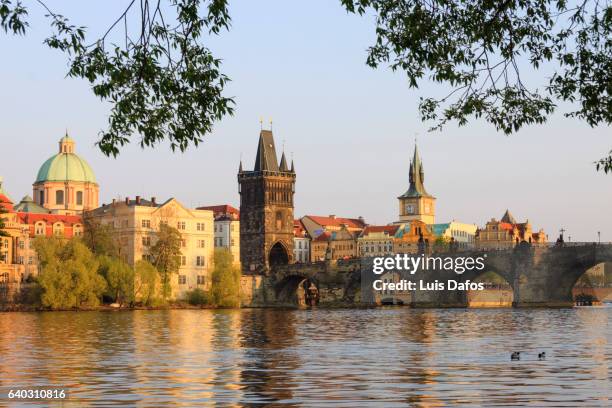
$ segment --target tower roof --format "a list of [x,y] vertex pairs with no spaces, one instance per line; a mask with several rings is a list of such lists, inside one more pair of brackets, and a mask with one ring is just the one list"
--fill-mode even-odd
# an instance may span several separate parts
[[[75,142],[67,135],[60,140],[60,151],[43,163],[39,170],[35,183],[39,183],[49,181],[72,181],[96,183],[94,172],[86,161],[72,151]],[[63,149],[66,144],[70,144],[71,149]]]
[[515,219],[508,209],[507,209],[500,221],[503,222],[511,224],[517,224],[516,220]]
[[279,169],[281,172],[285,172],[289,171],[286,159],[285,154],[283,151],[281,158]]
[[273,135],[271,130],[261,130],[254,171],[269,171],[278,172],[279,168],[276,153]]
[[412,161],[410,165],[409,180],[410,184],[408,190],[401,196],[398,198],[421,197],[433,197],[425,191],[424,182],[424,172],[422,163],[419,155],[417,147],[415,143],[415,147]]

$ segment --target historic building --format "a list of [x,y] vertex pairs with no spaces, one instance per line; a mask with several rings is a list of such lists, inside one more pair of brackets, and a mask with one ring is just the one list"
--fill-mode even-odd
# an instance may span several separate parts
[[149,250],[157,241],[157,234],[162,224],[174,227],[180,232],[182,240],[181,245],[181,260],[178,274],[174,276],[171,282],[172,296],[176,298],[182,297],[186,291],[198,288],[206,289],[210,288],[214,249],[214,227],[213,212],[209,210],[199,210],[189,209],[173,198],[159,204],[154,197],[148,201],[136,195],[135,199],[116,200],[87,213],[87,217],[94,223],[98,223],[102,225],[110,225],[119,248],[120,257],[133,267],[140,259],[151,260],[152,255]]
[[294,222],[294,256],[295,262],[300,263],[306,263],[310,262],[310,243],[311,239],[309,235],[301,221],[302,220],[296,219]]
[[284,152],[278,163],[272,130],[261,130],[254,168],[251,172],[243,169],[241,161],[237,178],[239,184],[241,221],[240,226],[240,238],[241,246],[240,257],[243,273],[255,275],[268,274],[272,265],[294,263],[294,200],[296,175],[293,163],[288,167]]
[[224,248],[230,251],[232,255],[235,264],[240,265],[240,213],[238,209],[226,204],[227,205],[219,205],[198,207],[197,210],[209,210],[213,212],[214,220],[214,244],[215,248]]
[[393,254],[394,248],[394,243],[395,235],[400,227],[400,225],[394,224],[396,225],[376,226],[366,226],[365,228],[357,240],[358,246],[358,252],[360,256],[369,257],[380,256],[384,256]]
[[433,227],[420,220],[415,220],[400,225],[395,235],[393,243],[393,253],[416,253],[429,250],[433,247],[436,238],[433,232]]
[[362,217],[354,218],[337,217],[336,215],[323,216],[309,215],[305,215],[301,220],[309,235],[314,238],[324,232],[330,232],[339,231],[343,228],[345,228],[350,232],[356,235],[360,234],[367,225]]
[[33,195],[36,203],[54,213],[63,214],[78,214],[98,207],[99,189],[94,173],[88,163],[75,153],[75,141],[66,134],[59,142],[59,152],[47,160],[40,168],[33,186]]
[[435,224],[431,227],[436,238],[443,238],[446,244],[454,243],[454,249],[464,250],[473,249],[475,246],[475,242],[476,232],[478,228],[475,224],[470,224],[458,222],[454,220],[448,223]]
[[535,233],[531,224],[528,219],[523,223],[517,223],[515,219],[507,209],[500,221],[493,218],[488,222],[484,228],[480,229],[476,232],[476,247],[480,249],[507,249],[519,244],[525,242],[535,245],[546,245],[548,241],[547,234],[541,229]]
[[342,225],[339,230],[329,231],[325,231],[312,240],[311,245],[311,261],[317,261],[332,260],[352,258],[358,256],[357,238],[358,234],[349,231],[347,225]]
[[405,193],[398,197],[399,203],[399,219],[398,223],[408,222],[418,220],[430,225],[435,223],[435,204],[436,198],[426,192],[424,185],[424,169],[418,151],[416,144],[415,145],[413,158],[410,165],[409,178],[409,188]]

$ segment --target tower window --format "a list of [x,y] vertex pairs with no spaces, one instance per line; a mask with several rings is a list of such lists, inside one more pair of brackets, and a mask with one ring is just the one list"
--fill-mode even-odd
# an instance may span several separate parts
[[56,193],[56,204],[61,205],[59,204],[64,204],[64,191],[62,190],[57,190]]
[[281,210],[276,213],[276,229],[281,230],[283,227],[283,222],[282,218],[283,218]]
[[44,205],[44,191],[39,191],[39,202],[40,200],[39,204],[41,205]]
[[76,204],[79,205],[83,205],[83,193],[82,191],[78,191],[76,194]]

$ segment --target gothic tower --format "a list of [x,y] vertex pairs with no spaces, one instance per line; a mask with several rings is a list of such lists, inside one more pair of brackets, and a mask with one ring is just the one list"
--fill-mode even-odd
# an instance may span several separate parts
[[259,139],[259,143],[253,171],[244,171],[240,162],[238,177],[240,200],[240,260],[244,274],[268,274],[275,264],[287,264],[293,262],[293,237],[294,205],[293,201],[296,176],[293,164],[288,168],[284,152],[279,163],[277,159],[272,130],[261,130]]
[[410,182],[409,189],[402,195],[398,197],[399,203],[399,222],[407,222],[415,220],[421,221],[427,224],[435,224],[435,202],[436,198],[427,193],[424,186],[424,173],[423,166],[415,143],[413,159],[410,165],[409,182]]

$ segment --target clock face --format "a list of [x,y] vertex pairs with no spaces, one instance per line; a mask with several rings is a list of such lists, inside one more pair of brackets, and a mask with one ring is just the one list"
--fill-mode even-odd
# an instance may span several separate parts
[[414,212],[414,205],[412,204],[406,204],[405,206],[405,210],[407,214],[413,214]]

